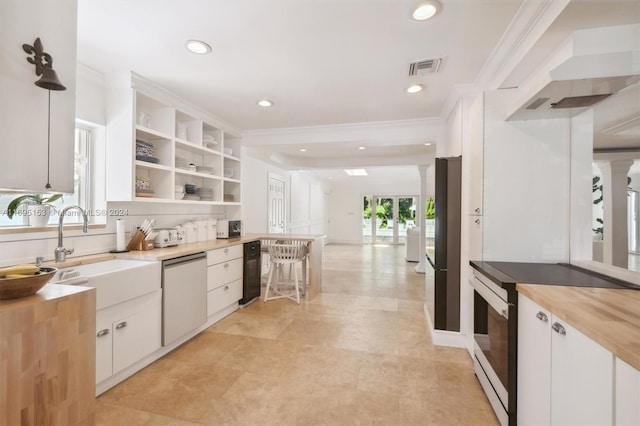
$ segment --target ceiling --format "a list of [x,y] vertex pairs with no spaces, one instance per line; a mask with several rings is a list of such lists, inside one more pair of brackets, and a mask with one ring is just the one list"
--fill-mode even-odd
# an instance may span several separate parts
[[[133,71],[214,113],[240,129],[262,129],[397,120],[439,116],[444,102],[453,85],[472,82],[516,12],[522,0],[441,0],[443,10],[430,21],[416,22],[410,16],[419,0],[194,0],[182,2],[170,0],[79,0],[78,61],[103,72]],[[437,74],[408,78],[409,62],[434,57],[446,58]],[[194,38],[206,41],[214,48],[210,55],[195,55],[184,49],[185,40]],[[423,83],[426,91],[410,96],[404,90],[413,82]],[[272,100],[275,105],[268,109],[258,107],[255,102],[264,98]]]
[[[411,19],[411,11],[421,0],[194,0],[179,2],[164,0],[108,1],[78,0],[78,61],[104,73],[133,71],[202,107],[242,130],[298,128],[440,117],[447,97],[456,85],[472,84],[520,6],[523,0],[441,0],[443,10],[430,21],[418,22]],[[264,146],[250,146],[250,153],[289,170],[306,169],[323,179],[342,180],[347,178],[342,168],[385,166],[375,170],[368,180],[377,175],[417,176],[415,164],[431,162],[435,154],[435,146],[425,147],[424,143],[435,141],[429,135],[423,140],[379,140],[375,142],[360,139],[300,141],[295,143],[270,142]],[[640,22],[640,3],[636,0],[572,0],[501,86],[519,86],[571,32],[578,29]],[[408,64],[419,59],[444,57],[439,73],[416,77],[408,77]],[[628,118],[611,112],[621,108],[604,108],[596,117],[596,134]],[[186,39],[201,39],[212,45],[214,51],[207,55],[194,55],[184,48]],[[635,143],[628,138],[639,126],[637,120],[606,140],[621,146]],[[638,88],[619,99],[611,99],[609,105],[624,104],[626,112],[638,106],[634,101]],[[410,96],[404,90],[412,83],[422,83],[426,90]],[[275,102],[272,108],[261,108],[255,103],[264,97]],[[596,144],[602,144],[605,139],[597,135]],[[366,145],[366,151],[357,150],[360,145]]]

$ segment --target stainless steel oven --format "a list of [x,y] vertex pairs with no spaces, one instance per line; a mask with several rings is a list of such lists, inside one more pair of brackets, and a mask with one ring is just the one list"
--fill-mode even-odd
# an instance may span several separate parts
[[474,370],[499,420],[502,425],[515,424],[515,403],[513,399],[515,395],[515,354],[517,341],[514,337],[517,325],[517,316],[516,305],[509,303],[508,292],[476,270],[471,281],[474,289]]

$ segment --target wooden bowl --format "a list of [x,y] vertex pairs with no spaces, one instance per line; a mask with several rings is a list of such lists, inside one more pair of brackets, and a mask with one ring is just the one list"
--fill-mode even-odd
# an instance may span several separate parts
[[57,272],[57,268],[49,267],[40,267],[40,271],[35,275],[17,278],[0,278],[0,300],[13,299],[29,296],[34,294],[42,288]]

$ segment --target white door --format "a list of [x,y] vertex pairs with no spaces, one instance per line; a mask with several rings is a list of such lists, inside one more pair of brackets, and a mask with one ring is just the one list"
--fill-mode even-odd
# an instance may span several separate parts
[[269,173],[268,184],[268,233],[284,233],[286,225],[285,206],[285,183],[284,178]]

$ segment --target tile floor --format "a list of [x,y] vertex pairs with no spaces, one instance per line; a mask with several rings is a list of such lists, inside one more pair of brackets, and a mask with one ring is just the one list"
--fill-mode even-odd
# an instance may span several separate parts
[[179,348],[99,397],[97,408],[97,425],[344,425],[359,424],[396,425],[496,425],[497,421],[473,373],[471,360],[465,350],[432,346],[428,335],[423,311],[424,275],[414,274],[415,264],[404,262],[404,246],[327,245],[324,252],[323,292],[309,303],[296,304],[290,300],[258,301],[224,319]]

